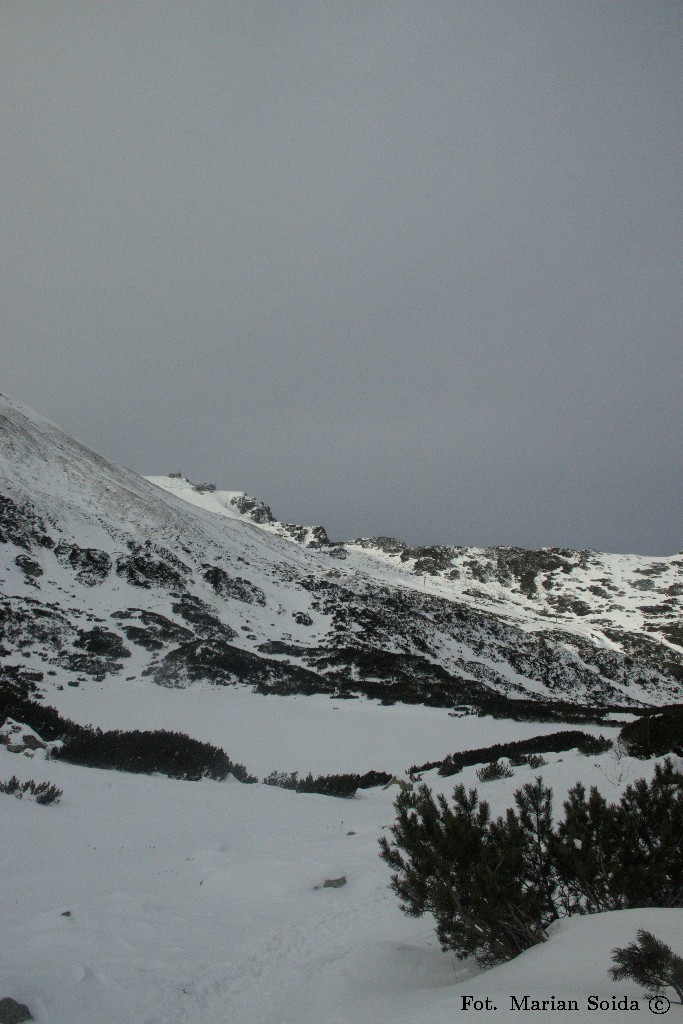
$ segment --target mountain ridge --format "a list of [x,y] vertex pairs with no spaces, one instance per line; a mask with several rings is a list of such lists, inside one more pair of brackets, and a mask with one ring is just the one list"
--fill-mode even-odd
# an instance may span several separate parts
[[124,686],[146,680],[175,689],[200,681],[216,685],[248,684],[262,692],[324,693],[449,706],[506,697],[593,704],[660,704],[680,699],[683,677],[681,621],[683,559],[541,549],[416,546],[382,537],[332,543],[323,528],[280,523],[267,505],[241,492],[221,491],[176,477],[144,478],[115,465],[27,409],[0,397],[0,578],[2,582],[2,642],[5,673],[18,680],[33,672],[38,690],[116,676]]

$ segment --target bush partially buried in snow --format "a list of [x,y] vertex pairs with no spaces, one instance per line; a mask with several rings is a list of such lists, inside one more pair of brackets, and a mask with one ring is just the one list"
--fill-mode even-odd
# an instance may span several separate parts
[[35,798],[36,803],[43,805],[58,803],[64,792],[53,784],[47,781],[38,784],[33,780],[29,780],[23,783],[14,775],[6,782],[0,782],[0,793],[12,795],[19,799],[27,794]]
[[223,750],[211,744],[193,739],[182,733],[163,730],[122,732],[117,730],[103,732],[99,729],[79,728],[74,734],[67,736],[62,747],[53,755],[57,758],[86,766],[142,773],[160,772],[172,778],[190,780],[205,778],[224,781],[230,773],[241,782],[256,781],[241,764],[233,762]]
[[270,785],[303,793],[313,793],[344,798],[353,797],[358,789],[365,789],[381,785],[390,780],[391,776],[387,773],[376,771],[369,771],[363,775],[353,774],[333,774],[315,777],[311,773],[300,779],[297,772],[290,773],[274,771],[262,780],[264,784]]
[[[50,741],[61,740],[61,746],[51,751],[51,756],[73,763],[93,767],[141,773],[161,773],[173,778],[192,780],[204,778],[223,780],[230,775],[242,782],[257,782],[243,765],[232,761],[222,749],[205,742],[196,740],[182,733],[163,730],[123,732],[116,730],[106,732],[62,718],[56,709],[0,689],[0,716],[4,713],[8,716],[5,726],[0,732],[0,743],[4,734],[13,736],[16,730],[32,733],[32,729],[15,722],[9,715],[19,716]],[[35,733],[39,745],[46,745]]]
[[394,842],[380,838],[380,855],[394,871],[390,885],[401,901],[401,909],[414,918],[431,911],[441,945],[461,959],[473,955],[483,967],[506,961],[547,938],[547,927],[559,917],[646,906],[683,907],[683,777],[668,759],[656,767],[653,782],[639,780],[624,791],[619,804],[608,804],[594,786],[588,795],[579,782],[569,792],[564,818],[553,828],[552,790],[544,786],[541,778],[515,792],[515,807],[493,821],[488,803],[479,800],[477,791],[455,786],[452,804],[423,785],[415,792],[401,791],[395,803],[398,817],[391,829]]
[[613,948],[612,955],[614,966],[609,972],[614,981],[629,978],[648,989],[647,996],[658,993],[671,986],[677,994],[679,1002],[683,1005],[683,958],[650,932],[640,929],[637,933],[637,941],[630,943],[626,948]]

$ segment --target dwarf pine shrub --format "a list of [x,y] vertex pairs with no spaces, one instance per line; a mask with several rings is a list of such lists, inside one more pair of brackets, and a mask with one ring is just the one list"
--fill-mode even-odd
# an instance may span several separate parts
[[641,929],[637,933],[637,939],[626,947],[613,949],[612,958],[614,965],[609,972],[614,980],[631,979],[646,989],[648,995],[660,992],[668,987],[673,988],[678,997],[678,1001],[683,1004],[683,958],[674,953],[672,949],[650,932]]
[[19,800],[26,794],[33,796],[38,804],[47,805],[60,802],[59,801],[64,792],[53,784],[47,781],[38,784],[33,780],[29,780],[23,783],[14,775],[6,782],[0,781],[0,792],[15,796]]
[[[264,784],[295,791],[299,793],[312,793],[340,797],[353,797],[359,787],[360,776],[353,774],[336,774],[314,777],[311,773],[300,779],[297,772],[290,773],[273,771],[262,780]],[[383,773],[372,773],[372,775],[383,776]]]
[[476,771],[476,775],[480,782],[484,782],[495,781],[504,778],[508,778],[513,776],[512,768],[500,761],[496,760],[484,766]]
[[159,772],[173,778],[195,781],[206,778],[222,781],[230,774],[242,782],[256,782],[255,777],[251,776],[243,765],[233,762],[223,750],[209,743],[196,740],[182,733],[163,730],[142,731],[138,730],[127,732],[117,730],[105,731],[88,727],[78,727],[77,731],[66,736],[62,747],[53,753],[55,758],[86,766],[139,773]]
[[393,871],[390,885],[401,901],[401,910],[414,917],[431,912],[442,948],[452,950],[459,959],[473,955],[483,967],[507,960],[547,937],[547,926],[561,916],[644,906],[683,907],[683,777],[668,759],[656,768],[651,784],[642,779],[626,788],[618,804],[608,804],[595,787],[588,793],[579,782],[569,791],[564,817],[553,827],[552,790],[544,786],[541,777],[514,792],[515,805],[494,821],[487,801],[480,801],[476,790],[455,786],[451,804],[441,793],[435,797],[424,783],[415,791],[400,791],[395,802],[397,817],[391,828],[392,839],[380,838],[380,855]]

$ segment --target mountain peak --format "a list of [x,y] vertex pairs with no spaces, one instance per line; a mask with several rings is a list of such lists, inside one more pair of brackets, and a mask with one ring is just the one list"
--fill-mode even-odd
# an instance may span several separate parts
[[4,398],[0,404],[0,571],[5,673],[27,685],[50,688],[116,678],[121,686],[249,685],[265,693],[323,693],[445,705],[527,698],[548,703],[655,704],[680,699],[683,676],[683,636],[680,628],[683,560],[547,548],[417,546],[384,536],[332,544],[323,527],[281,523],[267,504],[242,492],[193,483],[179,474],[145,479],[114,464],[23,407]]

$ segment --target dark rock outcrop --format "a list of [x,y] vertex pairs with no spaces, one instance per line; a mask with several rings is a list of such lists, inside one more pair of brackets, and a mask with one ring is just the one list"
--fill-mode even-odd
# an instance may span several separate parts
[[76,544],[69,544],[63,541],[55,549],[55,554],[61,565],[67,565],[74,571],[79,582],[89,586],[100,584],[107,578],[112,568],[112,560],[108,553],[102,550],[94,548],[82,548]]
[[37,515],[28,503],[19,504],[7,495],[0,494],[0,543],[12,543],[29,551],[34,545],[46,548],[54,548],[54,540],[48,535],[44,521],[41,517]]
[[156,586],[171,590],[181,590],[184,586],[184,577],[188,571],[183,565],[184,571],[180,570],[178,562],[175,558],[172,563],[168,556],[160,556],[156,557],[144,550],[135,550],[131,554],[119,556],[116,562],[116,572],[118,576],[125,579],[132,585],[147,589]]
[[255,498],[245,495],[239,495],[231,498],[231,503],[241,514],[249,517],[256,523],[260,524],[276,522],[269,506]]
[[20,554],[15,559],[15,563],[23,572],[27,579],[32,580],[41,577],[44,573],[40,563],[33,558],[26,554]]
[[220,597],[227,599],[232,598],[241,602],[254,605],[265,606],[266,602],[264,593],[260,588],[241,577],[233,577],[218,566],[206,566],[203,577]]
[[34,1019],[27,1005],[19,1002],[11,998],[7,997],[0,1000],[0,1024],[23,1024]]

